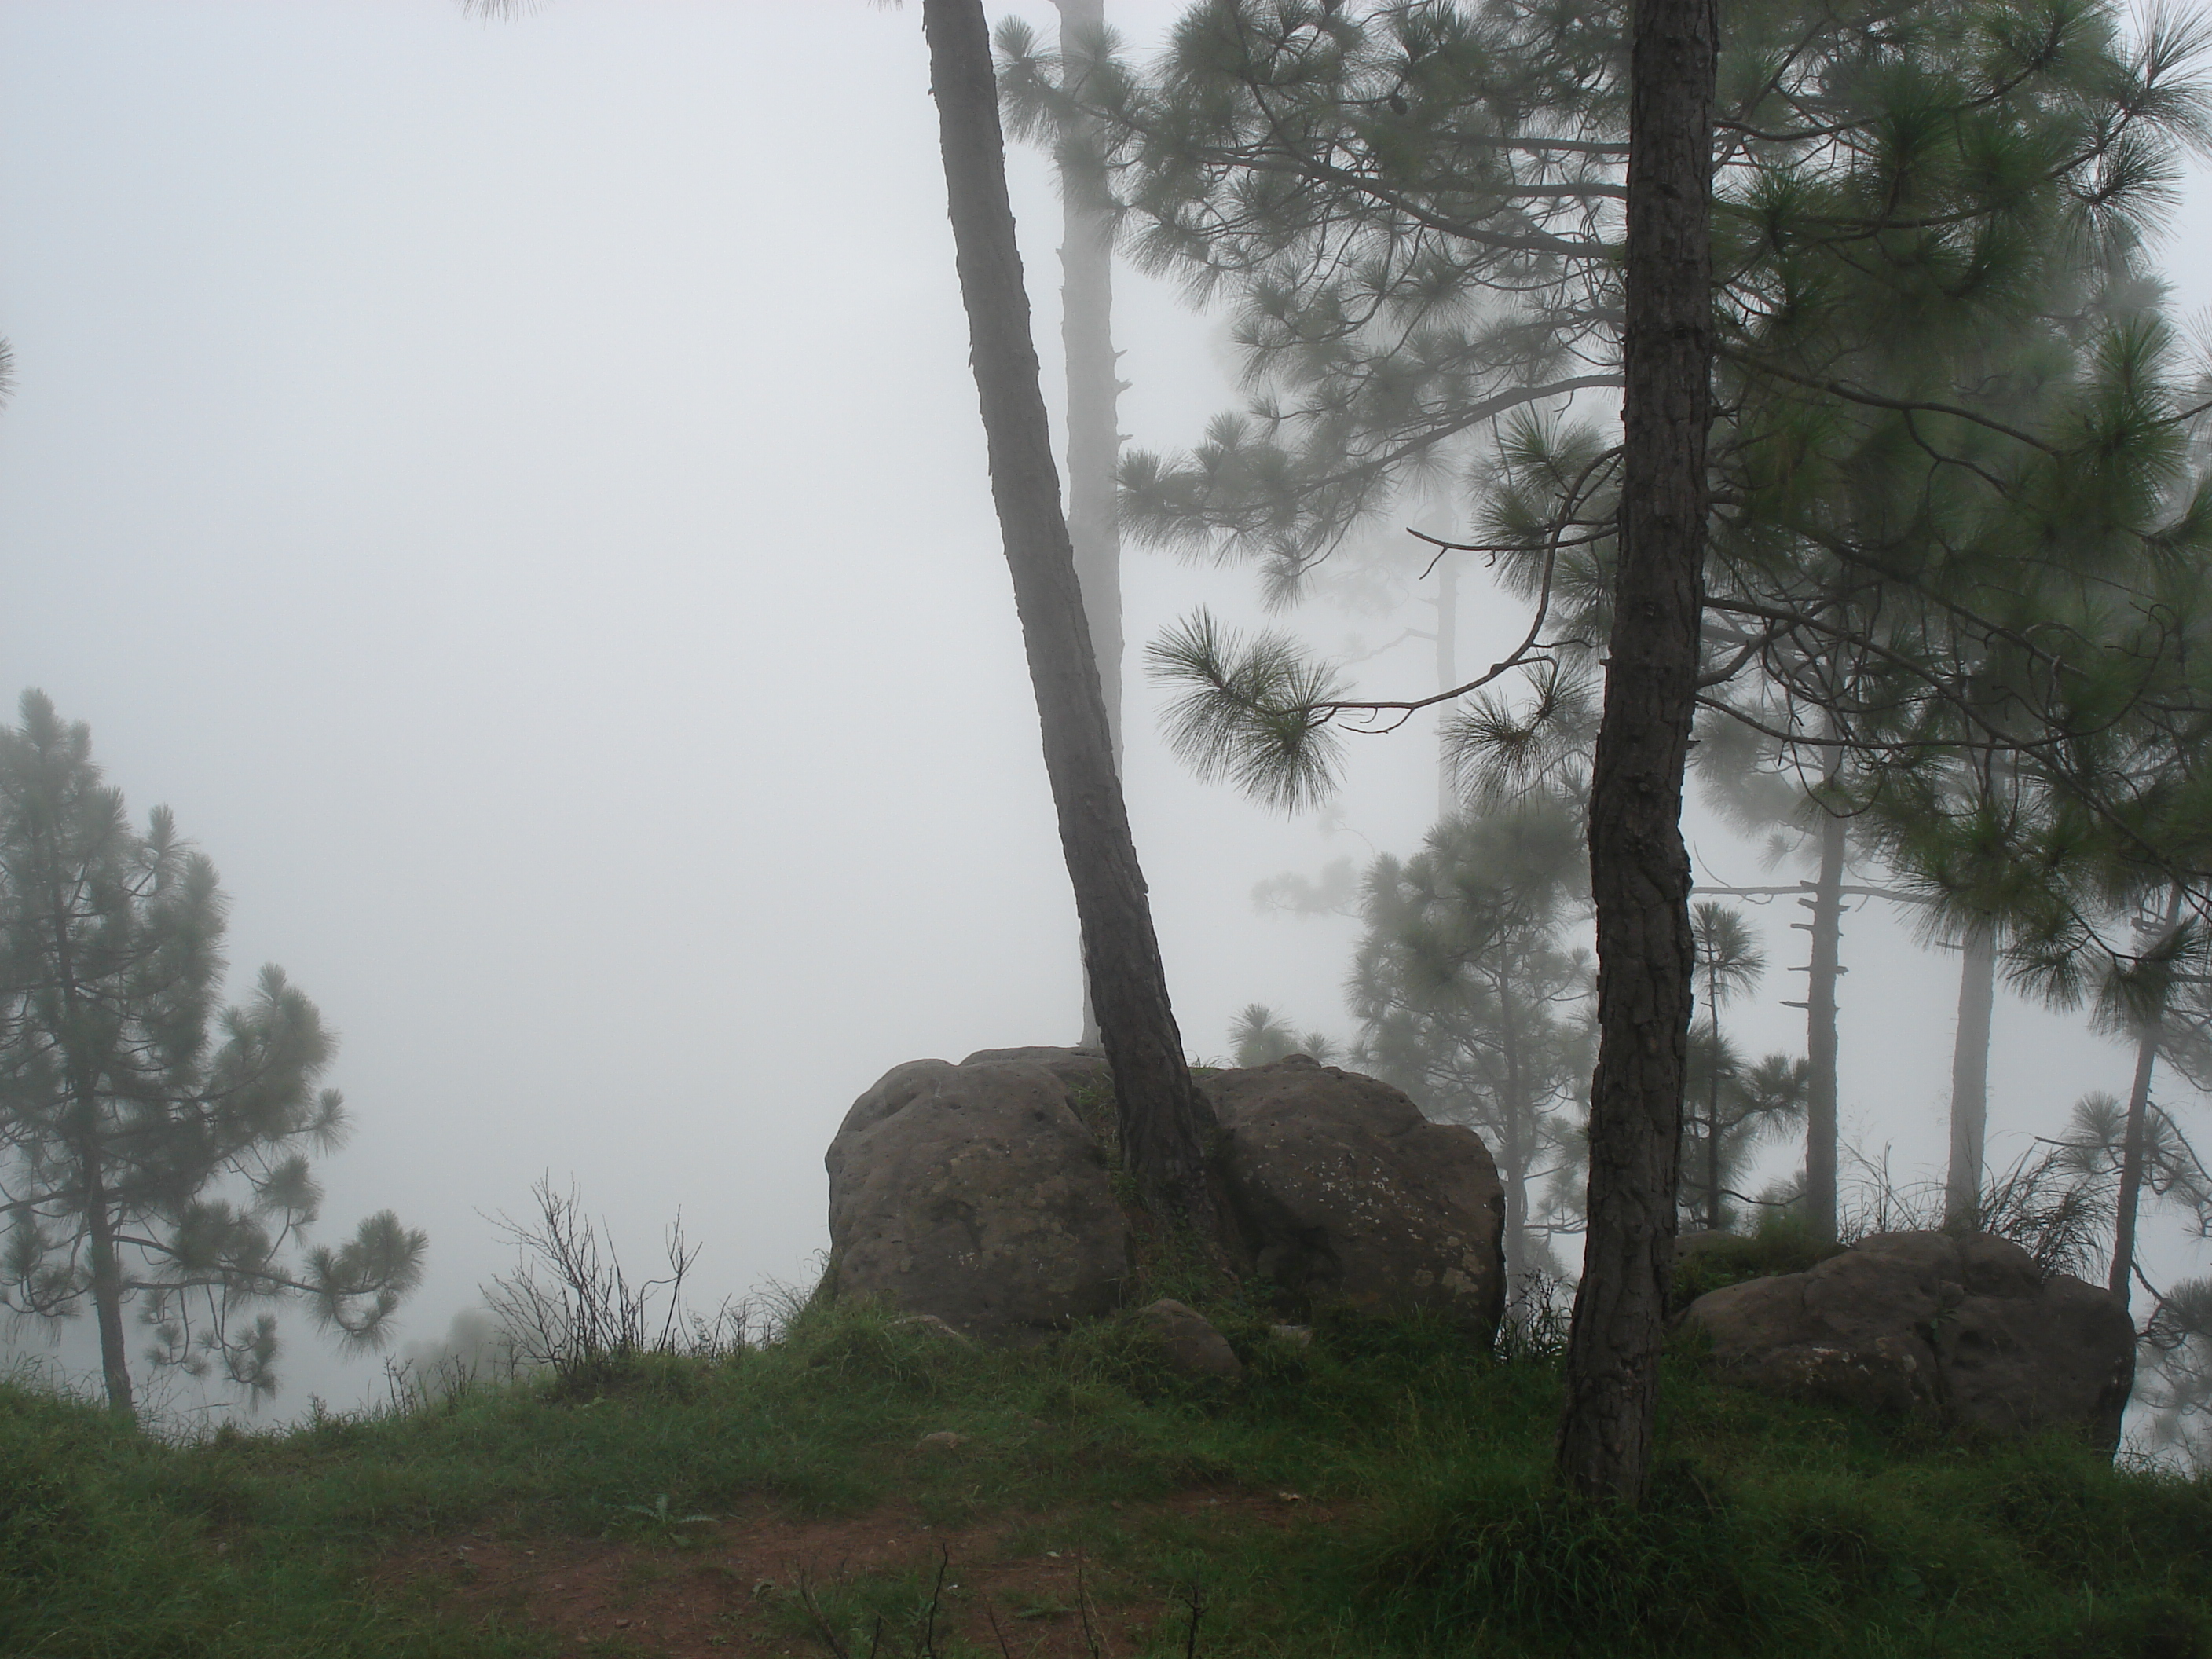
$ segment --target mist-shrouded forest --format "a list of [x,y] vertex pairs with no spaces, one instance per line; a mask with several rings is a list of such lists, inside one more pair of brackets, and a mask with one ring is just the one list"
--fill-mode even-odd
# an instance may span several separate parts
[[[1074,921],[986,468],[915,8],[565,0],[487,20],[446,0],[295,5],[25,3],[0,15],[0,314],[15,380],[0,424],[8,691],[37,687],[143,825],[156,805],[221,876],[224,1002],[265,1009],[270,1047],[316,1011],[331,1051],[296,1061],[299,1085],[343,1090],[346,1137],[315,1153],[319,1244],[387,1209],[403,1231],[301,1285],[383,1344],[332,1345],[296,1316],[246,1376],[262,1418],[382,1397],[386,1363],[479,1309],[539,1182],[574,1191],[629,1255],[652,1261],[679,1214],[704,1302],[813,1279],[826,1241],[822,1154],[854,1097],[902,1060],[1079,1039],[1085,1016]],[[1176,265],[1132,213],[1111,295],[1123,472],[1121,770],[1176,1018],[1193,1060],[1227,1066],[1297,1051],[1391,1079],[1433,1114],[1474,1123],[1510,1173],[1508,1267],[1572,1277],[1581,1263],[1579,1129],[1589,1089],[1589,908],[1575,830],[1501,830],[1459,702],[1346,732],[1335,787],[1284,811],[1191,765],[1171,716],[1188,685],[1146,670],[1200,609],[1247,638],[1275,629],[1338,668],[1345,699],[1420,699],[1511,656],[1531,626],[1528,584],[1492,550],[1516,479],[1470,438],[1322,523],[1206,518],[1187,458],[1231,452],[1219,414],[1331,383],[1254,375],[1257,307]],[[1806,1165],[1808,909],[1822,833],[1786,763],[1747,749],[1694,773],[1686,820],[1700,910],[1681,1226],[1742,1226],[1797,1201]],[[1945,1208],[1962,951],[1929,920],[1929,884],[1856,821],[1843,869],[1834,1069],[1836,1206],[1848,1227]],[[1985,1170],[2001,1182],[2125,1109],[2139,1045],[1999,952],[1987,1046]],[[2206,1103],[2180,1035],[2151,1097],[2173,1132],[2140,1220],[2141,1286],[2169,1288],[2211,1272],[2191,1182]],[[2125,304],[2170,318],[2185,360],[2212,296],[2212,174],[2195,153],[2147,216]],[[1007,162],[1050,410],[1061,418],[1061,198],[1043,116]],[[9,1350],[92,1386],[101,1365],[91,1316],[9,1323]],[[1516,1008],[1544,1030],[1510,1125],[1484,1045]],[[1186,8],[1166,0],[1109,0],[1130,64],[1151,62]],[[140,1383],[162,1411],[232,1410],[242,1390],[162,1371]],[[1566,422],[1614,422],[1618,390],[1577,385],[1529,408]],[[1471,1036],[1437,1036],[1437,988],[1449,962]],[[1045,52],[1060,19],[1040,0],[1001,9]],[[1485,919],[1468,895],[1517,858],[1520,885]],[[255,975],[268,963],[313,1004],[304,1016]],[[1553,775],[1577,789],[1571,733]]]

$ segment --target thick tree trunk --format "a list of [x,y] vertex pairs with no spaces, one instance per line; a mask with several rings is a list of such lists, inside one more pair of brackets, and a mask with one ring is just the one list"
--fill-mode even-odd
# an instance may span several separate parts
[[1103,1047],[1115,1081],[1121,1154],[1144,1198],[1163,1217],[1184,1217],[1209,1240],[1222,1236],[1204,1167],[1211,1113],[1193,1085],[1170,1006],[1146,890],[1127,822],[1095,657],[1065,520],[1006,180],[996,83],[981,0],[926,0],[923,9],[957,260],[998,511],[1041,722],[1045,758],[1082,932],[1084,957]]
[[1970,929],[1962,943],[1960,983],[1955,1031],[1950,1113],[1950,1146],[1946,1190],[1946,1221],[1954,1225],[1970,1225],[1979,1214],[1985,1156],[1987,1081],[1997,955],[1994,929],[1983,925]]
[[[1060,179],[1063,208],[1061,332],[1066,378],[1067,464],[1067,525],[1117,770],[1121,763],[1123,638],[1116,478],[1120,447],[1117,358],[1112,338],[1112,233],[1108,217],[1085,206],[1080,184],[1063,168]],[[1079,88],[1104,30],[1104,0],[1054,0],[1060,15],[1060,44],[1063,70]],[[1082,1042],[1094,1046],[1100,1036],[1085,975]]]
[[1592,1088],[1585,1264],[1574,1304],[1558,1466],[1564,1481],[1586,1498],[1639,1500],[1653,1451],[1658,1362],[1672,1251],[1693,963],[1688,904],[1692,872],[1679,821],[1698,664],[1712,342],[1709,202],[1717,21],[1714,0],[1639,0],[1633,11],[1625,307],[1624,461],[1618,584],[1589,804],[1589,844],[1597,936],[1600,1050]]
[[1838,1231],[1838,1057],[1837,988],[1840,973],[1842,892],[1847,851],[1844,820],[1824,812],[1820,823],[1820,862],[1811,898],[1803,902],[1812,910],[1807,1004],[1808,1080],[1807,1121],[1806,1210],[1808,1224],[1817,1240],[1833,1241]]

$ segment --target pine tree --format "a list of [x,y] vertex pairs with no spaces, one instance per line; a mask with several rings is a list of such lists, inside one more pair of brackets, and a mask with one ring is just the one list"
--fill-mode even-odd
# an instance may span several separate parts
[[1954,946],[1960,952],[1960,981],[1954,1039],[1945,1197],[1946,1224],[1970,1226],[1983,1211],[1987,1186],[1988,1071],[1998,969],[2008,934],[2033,912],[2046,910],[2054,901],[2042,859],[2030,848],[2034,802],[2015,786],[2014,770],[2001,759],[1966,756],[1955,762],[1951,781],[1937,767],[1924,768],[1918,789],[1887,792],[1861,825],[1897,874],[1891,895],[1917,903],[1923,942]]
[[1093,1010],[1115,1085],[1121,1152],[1143,1196],[1160,1215],[1186,1218],[1205,1239],[1225,1237],[1206,1174],[1205,1152],[1212,1113],[1193,1084],[1173,1015],[1144,883],[1133,847],[1054,462],[1006,177],[996,83],[981,0],[925,0],[923,10],[959,273],[989,454],[989,468],[1042,730],[1046,763],[1077,906]]
[[1719,1013],[1729,1002],[1756,988],[1766,965],[1739,912],[1711,900],[1694,904],[1692,915],[1695,975],[1706,1018],[1692,1033],[1680,1204],[1686,1220],[1705,1230],[1723,1230],[1732,1218],[1730,1200],[1742,1200],[1731,1187],[1755,1145],[1804,1115],[1811,1070],[1807,1061],[1774,1054],[1748,1064],[1726,1039]]
[[[1058,161],[1062,200],[1062,339],[1066,381],[1068,526],[1117,761],[1121,752],[1123,643],[1120,566],[1121,550],[1115,479],[1122,440],[1119,428],[1118,398],[1122,389],[1112,331],[1112,223],[1081,178],[1072,175],[1089,148],[1079,134]],[[1109,50],[1103,0],[1054,0],[1060,16],[1058,64],[1079,100],[1088,76]]]
[[1235,1065],[1240,1067],[1264,1066],[1298,1054],[1325,1064],[1336,1057],[1337,1044],[1319,1029],[1300,1033],[1267,1006],[1256,1002],[1247,1006],[1233,1021],[1229,1036]]
[[[1061,335],[1066,380],[1067,525],[1116,763],[1121,757],[1123,631],[1115,476],[1121,445],[1117,404],[1122,389],[1112,332],[1112,223],[1077,173],[1090,146],[1082,143],[1085,117],[1072,114],[1076,142],[1062,146],[1057,162],[1063,206]],[[1050,61],[1079,100],[1092,66],[1104,61],[1109,47],[1103,0],[1054,0],[1060,15],[1058,51]],[[1082,1042],[1095,1045],[1099,1035],[1086,984]],[[1035,129],[1017,127],[1016,137],[1032,137]]]
[[1591,1086],[1584,1270],[1577,1284],[1565,1369],[1567,1395],[1556,1461],[1568,1486],[1587,1498],[1641,1502],[1653,1456],[1660,1349],[1676,1219],[1674,1207],[1692,1004],[1689,860],[1680,830],[1684,781],[1697,708],[1710,500],[1709,449],[1715,344],[1711,189],[1719,20],[1716,0],[1641,0],[1632,8],[1623,271],[1621,485],[1602,707],[1591,767],[1587,831],[1598,967],[1598,1059]]
[[[1525,672],[1542,695],[1561,670],[1560,636],[1611,642],[1590,815],[1604,1040],[1594,1093],[1589,1257],[1577,1307],[1562,1468],[1581,1491],[1634,1495],[1645,1466],[1688,1014],[1687,872],[1675,823],[1689,704],[1770,737],[1831,797],[1888,782],[1945,752],[2010,753],[2093,813],[2125,810],[2073,741],[2117,726],[2202,795],[2200,698],[2167,592],[2172,556],[2212,535],[2212,502],[2172,502],[2167,488],[2188,408],[2165,334],[2113,297],[2141,279],[2140,230],[2202,115],[2186,27],[2160,23],[2130,50],[2108,8],[2063,0],[1733,9],[1711,148],[1715,292],[1640,336],[1641,302],[1706,257],[1703,228],[1638,229],[1632,103],[1653,96],[1689,123],[1707,70],[1636,69],[1638,51],[1704,38],[1709,11],[1639,4],[1626,52],[1620,10],[1219,0],[1195,9],[1156,77],[1093,83],[1133,252],[1231,299],[1263,397],[1178,465],[1136,456],[1124,465],[1125,501],[1140,533],[1204,541],[1272,564],[1319,559],[1414,470],[1516,410],[1499,448],[1509,477],[1467,550],[1496,556],[1536,613],[1518,650],[1443,696],[1366,699],[1278,635],[1238,641],[1202,616],[1153,649],[1157,666],[1186,688],[1176,736],[1192,759],[1281,805],[1312,798],[1334,781],[1334,722],[1386,723]],[[1682,524],[1637,434],[1681,433],[1706,384],[1678,362],[1640,394],[1638,341],[1687,351],[1712,331],[1723,381],[1710,459],[1681,489],[1717,501],[1711,559],[1675,562],[1709,527]],[[1571,392],[1621,386],[1630,441],[1614,447],[1542,413]],[[1702,220],[1708,191],[1674,176],[1655,210]],[[1809,1155],[1832,1146],[1832,1099],[1816,1099]],[[1816,959],[1814,1000],[1832,1007],[1832,962]],[[1832,1019],[1814,1011],[1814,1046],[1832,1043]]]
[[1363,931],[1347,991],[1362,1030],[1354,1063],[1403,1090],[1432,1117],[1474,1127],[1496,1158],[1505,1200],[1504,1252],[1510,1282],[1532,1271],[1557,1271],[1551,1240],[1581,1230],[1572,1179],[1580,1173],[1583,1096],[1590,1056],[1590,960],[1571,937],[1588,915],[1586,863],[1577,804],[1553,795],[1437,824],[1412,859],[1379,858],[1366,872]]
[[1726,1038],[1715,1039],[1708,1026],[1693,1027],[1690,1047],[1682,1175],[1678,1197],[1684,1228],[1724,1231],[1735,1228],[1745,1202],[1767,1209],[1796,1210],[1802,1206],[1802,1193],[1785,1182],[1755,1197],[1740,1191],[1740,1184],[1758,1147],[1803,1122],[1810,1070],[1805,1059],[1774,1052],[1752,1061]]
[[[2153,1171],[2172,1163],[2160,1155],[2160,1142],[2178,1133],[2154,1101],[2157,1063],[2163,1056],[2204,1077],[2206,1051],[2202,988],[2212,962],[2212,939],[2184,908],[2185,891],[2177,884],[2155,896],[2146,896],[2135,917],[2136,949],[2108,957],[2090,992],[2093,1023],[2102,1031],[2129,1042],[2133,1050],[2132,1076],[2126,1102],[2114,1114],[2098,1111],[2094,1096],[2077,1109],[2073,1140],[2083,1146],[2094,1141],[2109,1152],[2112,1185],[2113,1240],[2107,1268],[2107,1289],[2124,1306],[2129,1303],[2138,1273],[2138,1230],[2143,1194]],[[2080,1003],[2083,988],[2078,977],[2055,977],[2044,981],[2048,995],[2062,1006]]]
[[374,1346],[420,1273],[426,1239],[382,1211],[337,1249],[307,1243],[321,1198],[307,1153],[339,1145],[346,1123],[338,1092],[317,1086],[336,1050],[314,1006],[274,967],[264,969],[247,1004],[218,1012],[226,903],[211,863],[179,838],[168,812],[157,808],[142,833],[129,824],[121,793],[103,782],[85,726],[64,724],[43,693],[23,694],[21,725],[0,735],[0,1203],[6,1206],[4,1305],[55,1321],[92,1309],[109,1404],[128,1411],[134,1400],[124,1317],[132,1309],[153,1333],[152,1359],[203,1374],[212,1366],[256,1398],[276,1389],[277,1329],[270,1304],[301,1299],[318,1323],[352,1346]]

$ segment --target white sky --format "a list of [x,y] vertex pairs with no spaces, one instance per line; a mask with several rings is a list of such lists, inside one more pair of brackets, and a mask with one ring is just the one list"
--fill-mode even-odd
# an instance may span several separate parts
[[[519,24],[472,25],[449,0],[13,0],[0,15],[0,328],[15,342],[21,388],[0,424],[8,605],[0,615],[0,694],[36,684],[93,729],[100,757],[139,810],[166,801],[225,874],[238,986],[264,959],[283,963],[346,1039],[337,1072],[359,1121],[352,1147],[327,1164],[330,1231],[387,1203],[432,1232],[432,1267],[406,1334],[434,1336],[504,1257],[481,1212],[521,1210],[538,1175],[575,1180],[640,1262],[680,1206],[714,1291],[807,1275],[824,1237],[821,1152],[853,1096],[898,1060],[1075,1035],[1074,936],[968,379],[917,15],[840,0],[561,0]],[[1131,802],[1187,1043],[1218,1054],[1233,1012],[1255,998],[1336,1030],[1351,927],[1255,916],[1252,882],[1342,854],[1413,849],[1432,804],[1431,749],[1419,735],[1361,744],[1342,830],[1271,818],[1186,776],[1153,737],[1150,688],[1132,687]],[[1942,1150],[1954,972],[1870,916],[1847,939],[1846,1132],[1923,1174]],[[1147,447],[1183,444],[1233,395],[1214,333],[1164,293],[1123,277],[1124,427]],[[2004,1007],[1993,1090],[2002,1158],[2088,1086],[2124,1087],[2125,1058],[2040,1012]],[[1127,578],[1133,646],[1200,599],[1249,616],[1246,580],[1133,553]],[[1056,356],[1057,210],[1042,160],[1018,155],[1017,188],[1046,360]],[[357,1395],[374,1370],[335,1367],[295,1320],[286,1404]],[[2212,219],[2197,189],[2170,258],[2187,309],[2212,304]],[[1765,1045],[1802,1048],[1799,1017],[1771,1005],[1742,1018]],[[1764,1000],[1802,994],[1778,908]],[[1155,40],[1179,6],[1112,0],[1125,34]],[[1388,638],[1402,621],[1315,618],[1316,639]],[[1475,591],[1467,659],[1513,621]],[[1765,878],[1709,828],[1699,846],[1722,874]],[[1049,30],[1048,0],[1013,8]]]

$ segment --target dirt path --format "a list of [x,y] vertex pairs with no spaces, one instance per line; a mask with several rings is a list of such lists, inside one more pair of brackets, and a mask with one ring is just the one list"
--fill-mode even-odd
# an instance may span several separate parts
[[[936,1587],[933,1632],[1014,1659],[1118,1659],[1138,1651],[1163,1620],[1180,1637],[1190,1620],[1187,1588],[1131,1582],[1068,1549],[1039,1545],[1059,1531],[1051,1515],[1004,1517],[961,1528],[933,1528],[913,1514],[890,1507],[857,1518],[804,1522],[768,1512],[708,1522],[641,1516],[641,1527],[666,1539],[501,1538],[476,1533],[426,1540],[392,1554],[376,1577],[381,1588],[429,1593],[450,1616],[524,1626],[562,1637],[576,1656],[629,1651],[684,1659],[720,1656],[830,1656],[832,1638],[865,1659],[874,1622],[854,1601],[857,1582],[907,1571],[921,1589],[886,1612],[878,1659],[918,1654],[932,1586]],[[1328,1512],[1294,1497],[1208,1491],[1126,1509],[1129,1520],[1176,1515],[1250,1525],[1291,1527],[1327,1522]]]

